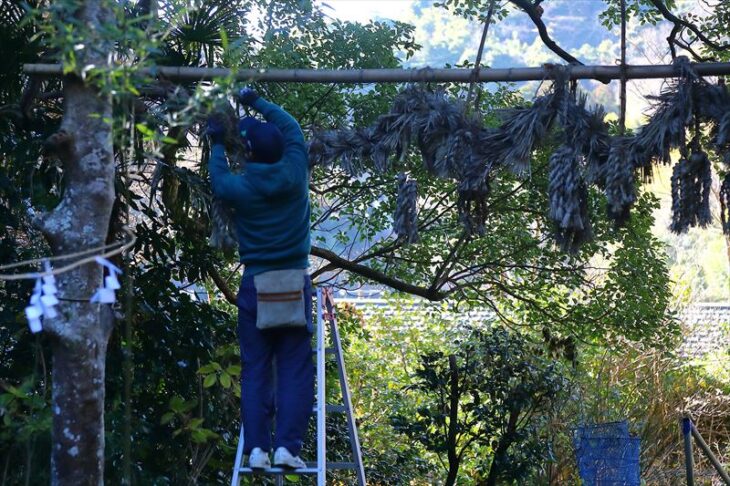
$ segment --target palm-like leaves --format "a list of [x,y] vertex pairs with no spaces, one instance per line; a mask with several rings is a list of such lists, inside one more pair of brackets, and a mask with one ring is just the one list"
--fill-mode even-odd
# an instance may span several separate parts
[[165,63],[188,66],[213,65],[220,55],[226,39],[231,42],[246,36],[244,20],[250,12],[250,7],[243,2],[220,0],[207,0],[195,8],[176,2],[164,2],[161,8],[162,18],[160,19],[165,27],[170,33],[164,48],[166,55]]

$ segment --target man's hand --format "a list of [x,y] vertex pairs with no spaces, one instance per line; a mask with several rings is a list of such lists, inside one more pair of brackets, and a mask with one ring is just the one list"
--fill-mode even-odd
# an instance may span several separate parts
[[250,105],[254,103],[259,97],[258,93],[254,90],[250,88],[246,87],[239,90],[238,95],[238,99],[241,104],[246,105]]
[[223,123],[215,117],[209,117],[207,124],[206,133],[210,139],[212,144],[221,144],[224,142],[225,130]]

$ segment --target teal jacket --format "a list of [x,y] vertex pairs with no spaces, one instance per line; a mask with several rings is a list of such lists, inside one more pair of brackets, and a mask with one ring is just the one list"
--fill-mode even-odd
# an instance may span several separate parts
[[213,193],[234,210],[234,222],[238,236],[240,261],[245,264],[244,276],[253,276],[270,270],[291,269],[307,269],[310,245],[309,166],[307,152],[302,131],[296,120],[277,105],[260,98],[251,105],[268,121],[276,125],[284,135],[285,147],[282,159],[274,164],[247,162],[243,174],[232,174],[228,165],[223,144],[213,144],[209,170]]

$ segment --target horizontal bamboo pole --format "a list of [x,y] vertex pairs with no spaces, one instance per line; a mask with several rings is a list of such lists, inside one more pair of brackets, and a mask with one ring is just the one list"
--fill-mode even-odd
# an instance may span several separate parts
[[[540,67],[487,69],[483,68],[476,72],[471,69],[372,69],[350,70],[288,69],[243,69],[236,72],[235,76],[238,81],[305,83],[394,83],[417,82],[449,82],[466,83],[474,81],[481,82],[496,82],[541,80],[551,78],[551,65]],[[216,78],[231,76],[231,70],[222,68],[162,67],[151,69],[141,69],[141,75],[159,76],[172,81],[210,81]],[[620,79],[622,75],[621,66],[599,65],[594,66],[572,65],[570,75],[571,79],[597,79],[601,80]],[[627,79],[671,78],[678,76],[678,69],[673,65],[628,65],[625,71]],[[692,66],[700,76],[713,76],[730,75],[730,62],[723,63],[693,63]],[[59,76],[63,73],[61,64],[24,64],[25,74],[45,76]]]

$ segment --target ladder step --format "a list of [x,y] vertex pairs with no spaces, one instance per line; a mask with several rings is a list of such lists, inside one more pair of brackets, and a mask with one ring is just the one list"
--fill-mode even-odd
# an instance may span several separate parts
[[329,413],[345,413],[346,409],[345,405],[341,405],[327,404],[326,407],[326,412]]
[[318,471],[316,467],[311,467],[296,469],[283,468],[279,467],[275,467],[264,469],[252,469],[248,467],[243,467],[239,469],[239,474],[246,475],[296,475],[317,474]]
[[[331,355],[335,354],[335,349],[332,347],[329,347],[325,348],[325,354],[327,355]],[[316,348],[312,350],[312,355],[316,356],[317,352]]]
[[[325,409],[326,413],[345,413],[346,409],[345,405],[327,404]],[[312,411],[313,413],[317,413],[317,405],[315,404]]]
[[[239,474],[254,475],[264,474],[285,475],[295,475],[316,474],[317,470],[316,463],[312,462],[307,462],[307,467],[299,469],[291,469],[278,467],[274,467],[266,469],[252,469],[248,467],[243,467],[239,469]],[[326,466],[328,470],[354,470],[357,465],[353,462],[328,462]]]

